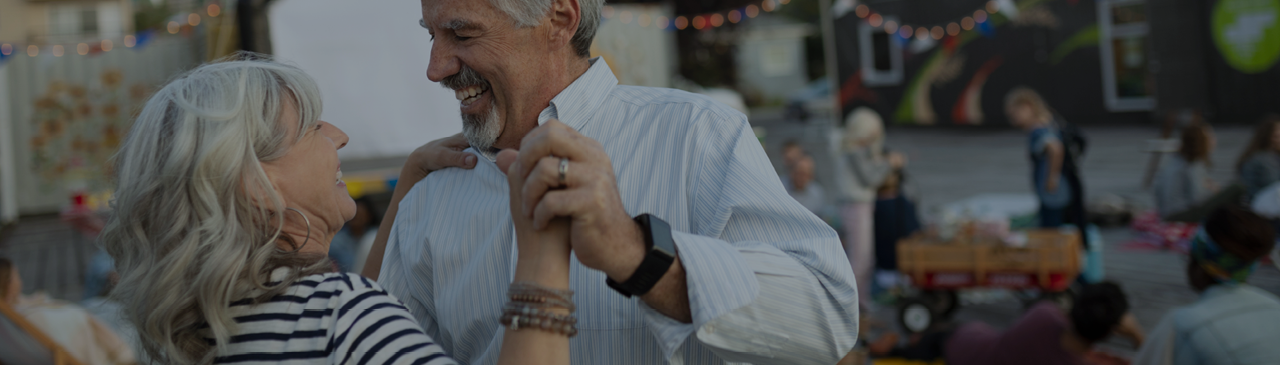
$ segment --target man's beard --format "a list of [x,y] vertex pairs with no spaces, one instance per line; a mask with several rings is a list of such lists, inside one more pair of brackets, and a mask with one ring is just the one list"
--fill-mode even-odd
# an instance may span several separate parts
[[493,145],[501,133],[502,129],[502,125],[496,104],[491,104],[490,109],[485,113],[479,115],[461,114],[463,122],[463,134],[471,146],[476,150],[491,160],[496,158],[496,153],[493,149]]
[[[461,114],[463,122],[463,133],[471,147],[492,160],[496,155],[493,146],[502,131],[502,122],[499,116],[497,105],[493,102],[492,95],[490,101],[491,105],[488,111],[478,115]],[[440,84],[444,87],[451,90],[459,90],[473,86],[484,86],[488,93],[492,93],[492,88],[489,82],[474,70],[464,65],[456,74],[448,76],[441,80]]]

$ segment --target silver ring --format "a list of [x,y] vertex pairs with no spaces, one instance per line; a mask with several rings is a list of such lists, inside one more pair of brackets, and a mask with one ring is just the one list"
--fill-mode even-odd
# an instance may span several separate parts
[[567,186],[566,181],[569,164],[569,159],[565,158],[561,158],[558,170],[559,176],[559,182],[560,186]]

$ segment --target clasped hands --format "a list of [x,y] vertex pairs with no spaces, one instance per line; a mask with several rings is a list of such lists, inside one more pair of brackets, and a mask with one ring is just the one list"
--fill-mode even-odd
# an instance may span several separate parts
[[645,254],[640,229],[624,209],[611,162],[600,143],[555,120],[550,120],[531,131],[522,139],[519,150],[502,150],[497,157],[497,165],[507,174],[510,191],[510,206],[517,236],[518,258],[516,278],[529,274],[534,280],[550,276],[563,277],[567,280],[569,255],[571,251],[584,266],[601,271],[618,281],[626,280],[634,271]]

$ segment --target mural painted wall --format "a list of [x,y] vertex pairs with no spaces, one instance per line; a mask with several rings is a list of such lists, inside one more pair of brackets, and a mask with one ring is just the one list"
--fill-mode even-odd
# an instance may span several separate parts
[[[868,6],[856,5],[843,9],[837,6],[835,25],[839,70],[839,98],[846,114],[860,106],[870,106],[895,123],[925,125],[953,124],[974,125],[1007,123],[1003,111],[1003,96],[1015,86],[1026,85],[1040,91],[1052,106],[1069,120],[1092,121],[1143,118],[1131,113],[1112,113],[1104,105],[1102,67],[1100,60],[1098,16],[1095,2],[1074,0],[975,1],[938,2],[905,0]],[[863,54],[872,48],[858,43],[870,39],[901,54],[902,77],[896,82],[869,83]],[[883,55],[870,55],[877,68],[893,60]],[[1146,92],[1150,85],[1140,79],[1130,87]],[[859,33],[870,30],[881,33],[879,40]],[[882,31],[896,29],[895,33],[884,35]]]

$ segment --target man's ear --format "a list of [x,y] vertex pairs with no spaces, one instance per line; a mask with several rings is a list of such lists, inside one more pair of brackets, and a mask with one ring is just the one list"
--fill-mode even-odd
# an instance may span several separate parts
[[557,48],[571,46],[571,41],[578,29],[579,23],[581,19],[581,10],[578,0],[554,0],[551,5],[549,20],[550,26],[548,37],[552,44]]

